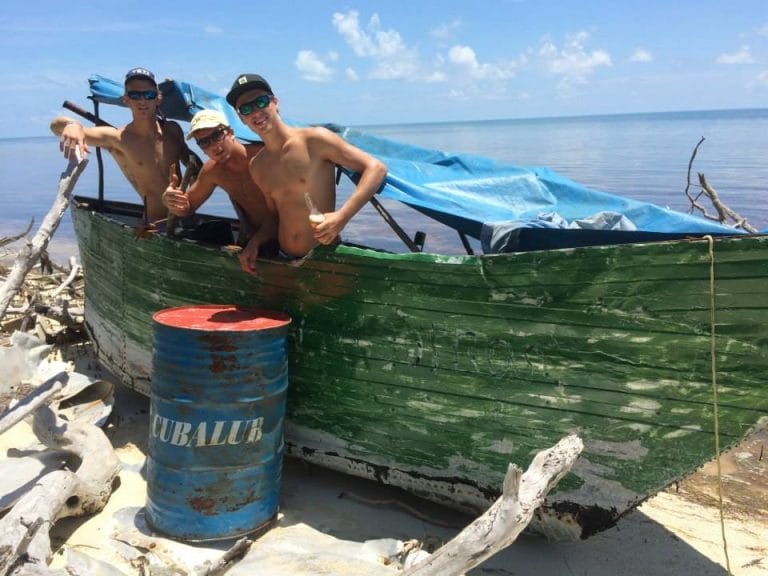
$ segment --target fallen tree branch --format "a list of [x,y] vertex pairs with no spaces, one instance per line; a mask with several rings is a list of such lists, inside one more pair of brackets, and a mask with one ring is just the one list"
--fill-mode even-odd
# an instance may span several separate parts
[[231,547],[217,560],[199,571],[195,571],[195,576],[219,576],[224,573],[227,569],[231,567],[233,561],[242,558],[248,551],[254,541],[247,538],[241,538]]
[[68,373],[62,371],[52,377],[34,389],[33,392],[22,399],[4,413],[0,415],[0,434],[1,434],[16,424],[39,407],[53,400],[58,392],[62,390],[69,379]]
[[34,218],[32,218],[25,231],[17,235],[8,237],[4,237],[0,238],[0,247],[1,247],[14,242],[19,239],[27,235],[34,223]]
[[722,202],[714,188],[709,185],[703,173],[699,173],[698,178],[704,194],[709,198],[718,214],[718,218],[721,223],[725,223],[729,218],[733,220],[735,228],[742,228],[749,232],[756,233],[757,229],[747,223],[747,220],[731,209]]
[[579,437],[573,434],[561,439],[554,447],[537,453],[525,474],[513,464],[509,465],[503,484],[502,495],[487,511],[464,529],[457,536],[430,555],[404,571],[404,576],[446,576],[464,574],[512,543],[530,522],[536,509],[542,504],[547,494],[570,469],[583,449],[583,443]]
[[[698,173],[698,178],[701,189],[698,195],[694,198],[690,192],[691,182],[691,172],[694,160],[700,146],[706,138],[702,137],[694,148],[688,164],[687,181],[684,192],[691,204],[690,214],[695,209],[699,211],[703,218],[728,225],[728,218],[733,219],[733,228],[741,228],[749,232],[754,233],[758,230],[748,223],[747,219],[741,216],[723,203],[720,199],[717,193],[708,183],[703,173]],[[718,215],[713,215],[708,212],[706,207],[698,201],[702,194],[708,197]]]
[[54,574],[44,569],[52,553],[49,532],[50,528],[57,519],[94,513],[102,510],[112,493],[114,481],[120,469],[120,463],[109,441],[101,429],[92,424],[80,422],[67,423],[57,417],[56,413],[48,406],[41,406],[34,414],[33,429],[39,440],[50,448],[63,449],[77,456],[81,463],[76,472],[59,470],[46,475],[16,503],[10,512],[0,520],[0,574],[6,575],[19,569],[23,573],[27,568],[41,574]]
[[70,259],[70,272],[68,276],[63,283],[58,286],[51,294],[51,298],[55,298],[57,296],[65,289],[70,286],[79,275],[81,270],[81,266],[77,264],[73,255]]
[[59,180],[59,191],[52,206],[32,240],[26,243],[18,253],[11,271],[0,289],[0,318],[3,317],[13,297],[22,285],[26,275],[35,264],[47,247],[49,240],[56,230],[68,205],[71,193],[78,179],[88,162],[87,158],[74,159],[71,155],[69,165]]
[[687,174],[687,181],[686,186],[684,191],[686,195],[694,206],[696,201],[692,198],[689,192],[690,187],[691,183],[691,172],[693,163],[696,156],[699,148],[704,141],[706,139],[702,136],[699,141],[694,148],[694,149],[689,160]]

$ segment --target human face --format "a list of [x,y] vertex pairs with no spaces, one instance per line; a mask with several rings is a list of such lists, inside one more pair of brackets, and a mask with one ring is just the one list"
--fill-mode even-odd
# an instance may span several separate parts
[[226,130],[224,126],[219,126],[205,136],[201,136],[196,138],[196,142],[201,149],[204,150],[212,144],[220,142],[226,135]]
[[195,132],[195,140],[208,157],[218,162],[222,162],[228,159],[232,151],[230,144],[231,140],[230,135],[230,130],[224,126],[219,126],[215,128],[202,129]]
[[277,102],[277,98],[261,90],[252,90],[245,93],[238,98],[235,107],[242,121],[253,130],[258,133],[263,132],[268,127],[270,120],[273,108],[271,104]]
[[123,97],[123,101],[132,111],[136,115],[154,115],[162,99],[162,95],[155,84],[148,80],[142,79],[133,79],[128,82],[125,87],[125,93]]

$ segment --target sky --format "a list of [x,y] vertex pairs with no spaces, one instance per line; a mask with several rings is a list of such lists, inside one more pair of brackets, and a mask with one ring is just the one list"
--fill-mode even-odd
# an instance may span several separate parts
[[[768,0],[474,0],[406,1],[284,0],[260,2],[111,0],[68,2],[10,0],[0,14],[0,137],[45,136],[51,119],[64,111],[60,104],[68,99],[90,110],[87,78],[94,73],[121,81],[129,68],[140,66],[153,70],[157,77],[183,80],[224,95],[240,73],[260,73],[268,80],[279,99],[282,115],[299,121],[365,125],[669,111],[768,107]],[[104,109],[103,115],[117,124],[124,121],[118,110],[112,118]]]

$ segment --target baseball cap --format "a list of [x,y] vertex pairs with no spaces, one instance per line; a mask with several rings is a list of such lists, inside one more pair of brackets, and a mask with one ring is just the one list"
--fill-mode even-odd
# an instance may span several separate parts
[[157,86],[154,74],[150,71],[144,68],[131,68],[126,74],[124,83],[127,84],[130,80],[137,79],[142,79],[150,81]]
[[256,89],[260,89],[264,91],[269,95],[273,95],[272,89],[266,80],[261,76],[257,74],[240,74],[235,80],[229,92],[226,96],[227,102],[234,107],[239,97],[245,92]]
[[206,109],[198,112],[194,115],[190,123],[190,129],[186,137],[187,140],[191,139],[195,132],[204,129],[217,127],[221,125],[229,127],[229,124],[225,115],[217,110]]

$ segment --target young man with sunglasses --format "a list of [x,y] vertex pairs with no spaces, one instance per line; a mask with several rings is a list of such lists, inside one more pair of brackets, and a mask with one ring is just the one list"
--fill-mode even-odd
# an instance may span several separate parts
[[195,138],[197,144],[208,157],[197,178],[185,194],[179,187],[178,178],[173,177],[161,200],[172,214],[182,217],[192,214],[210,197],[216,186],[221,187],[228,195],[240,218],[241,230],[241,241],[245,246],[241,254],[241,266],[247,271],[245,254],[276,255],[277,222],[275,214],[269,209],[262,192],[252,179],[249,172],[249,161],[263,149],[263,143],[243,144],[236,139],[224,114],[208,109],[197,112],[191,121],[187,139]]
[[[318,244],[330,245],[338,241],[343,228],[380,188],[386,175],[386,166],[372,156],[348,143],[332,132],[322,127],[293,127],[283,122],[279,114],[277,98],[264,78],[256,74],[243,74],[236,78],[226,99],[237,111],[242,121],[262,139],[265,148],[250,160],[250,174],[278,216],[278,236],[280,249],[289,256],[302,257]],[[338,164],[360,175],[355,190],[341,207],[336,210],[335,168]],[[246,271],[253,270],[257,253],[242,254]],[[319,209],[313,216],[313,224],[309,218],[313,204]]]
[[50,124],[51,129],[60,139],[60,148],[66,157],[78,147],[82,153],[89,153],[89,146],[102,147],[109,151],[126,177],[144,200],[145,218],[150,222],[166,218],[167,210],[163,204],[161,197],[168,184],[170,166],[178,174],[180,161],[193,170],[201,164],[200,160],[186,145],[182,130],[176,122],[159,120],[158,112],[162,97],[152,72],[143,68],[134,68],[127,72],[124,83],[125,91],[122,100],[132,113],[132,120],[122,128],[107,126],[85,127],[78,122],[65,116],[58,116]]

